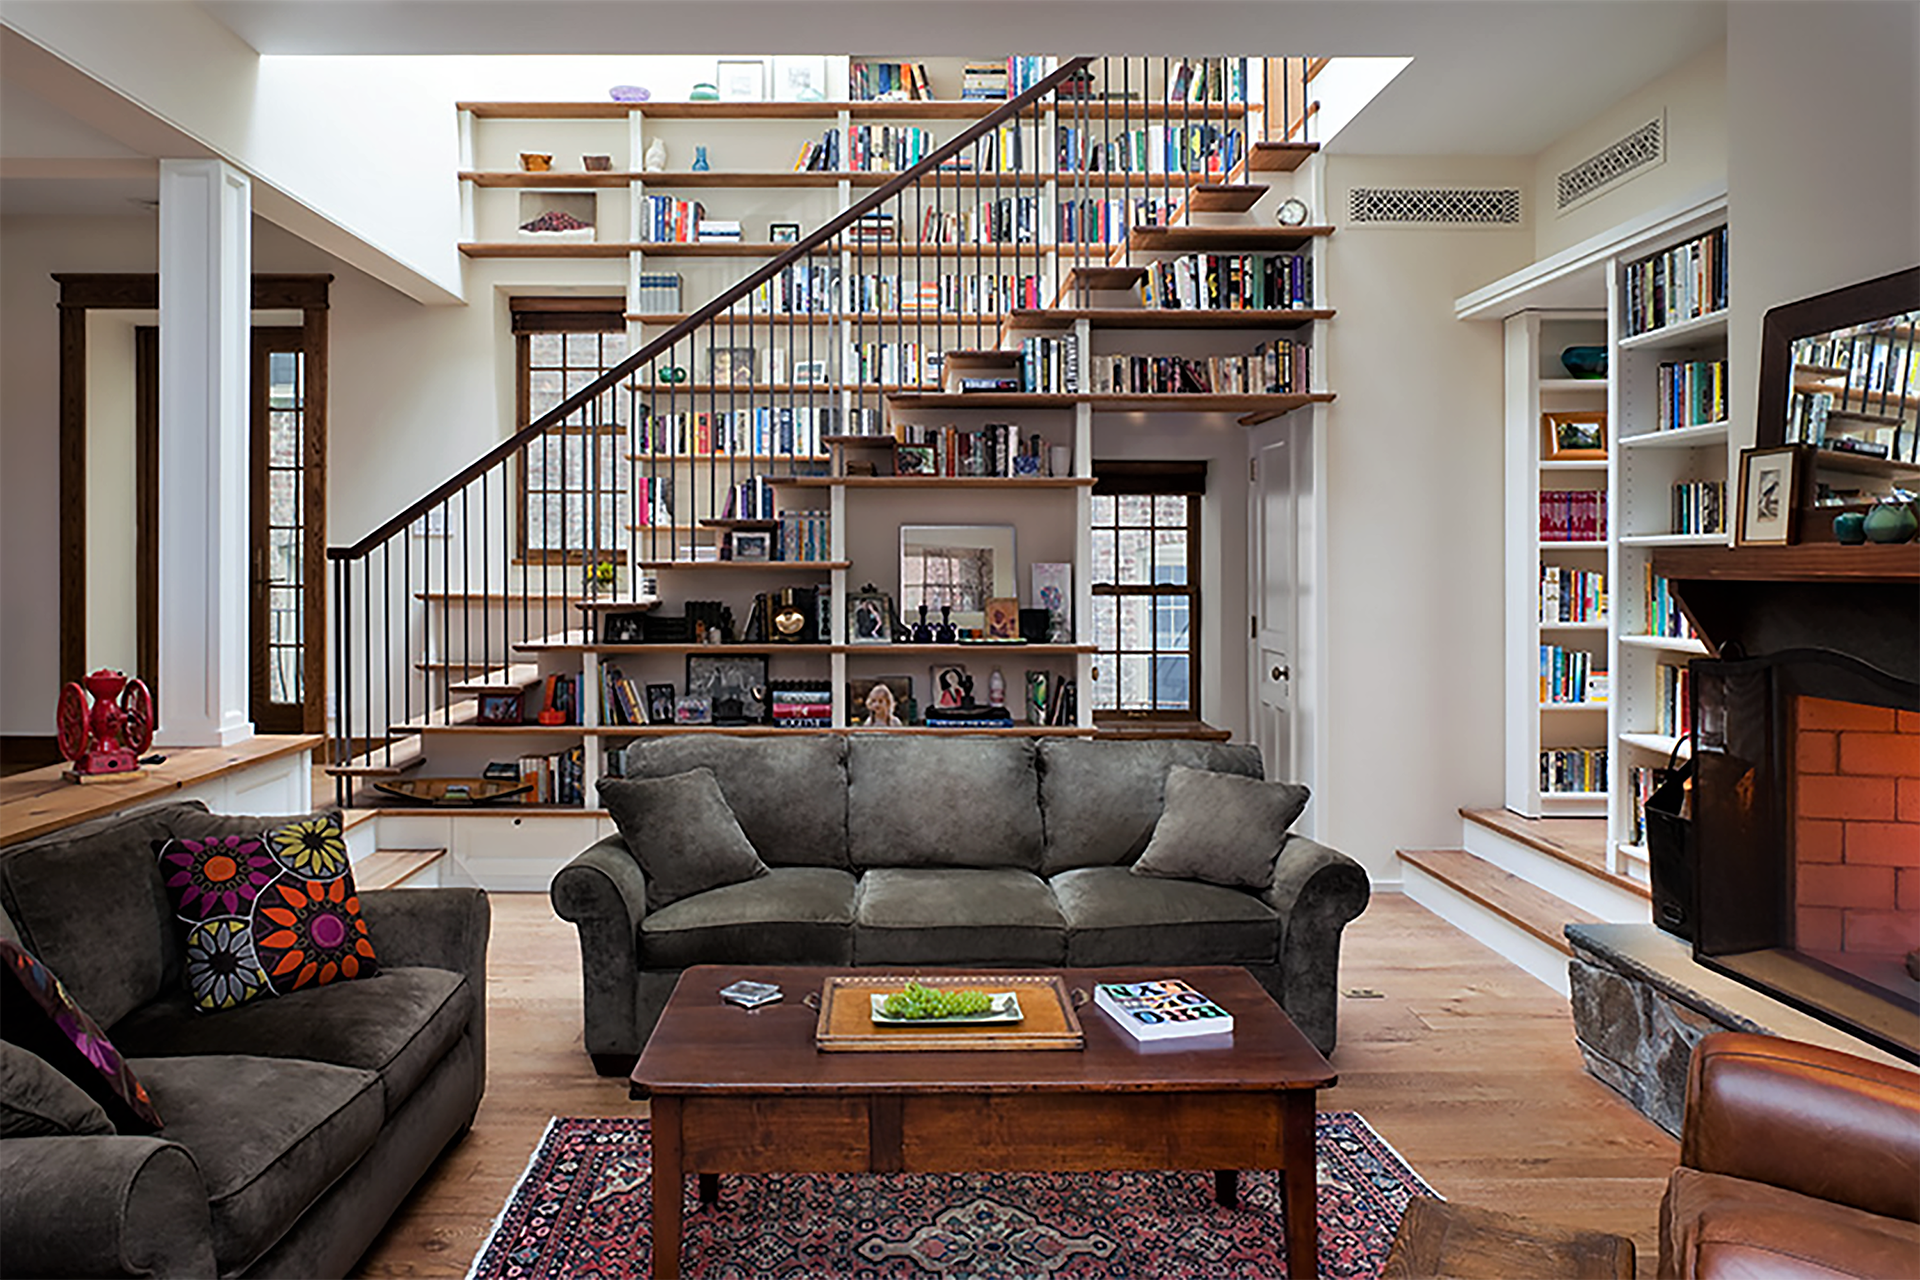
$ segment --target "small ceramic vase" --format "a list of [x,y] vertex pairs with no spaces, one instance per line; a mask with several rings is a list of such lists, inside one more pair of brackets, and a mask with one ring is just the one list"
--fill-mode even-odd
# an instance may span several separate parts
[[643,158],[643,169],[648,172],[661,172],[667,168],[667,148],[663,138],[655,136],[646,147]]
[[1833,526],[1836,541],[1845,545],[1861,545],[1867,540],[1864,529],[1865,513],[1859,512],[1844,512],[1834,517]]
[[692,171],[699,172],[708,172],[710,168],[706,147],[702,145],[695,148],[695,157],[691,167]]
[[911,629],[911,642],[925,644],[934,642],[934,629],[929,623],[927,617],[927,607],[923,602],[919,607],[919,622]]
[[1911,540],[1920,528],[1920,518],[1916,518],[1910,503],[1889,501],[1878,503],[1864,515],[1863,528],[1868,541],[1881,544],[1897,544]]
[[988,698],[990,706],[1001,707],[1005,706],[1005,682],[1001,671],[998,667],[991,669],[988,686]]

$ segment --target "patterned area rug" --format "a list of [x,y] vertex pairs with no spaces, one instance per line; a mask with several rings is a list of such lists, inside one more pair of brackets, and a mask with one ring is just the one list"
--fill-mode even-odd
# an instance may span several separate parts
[[[723,1176],[716,1207],[697,1207],[689,1177],[682,1273],[705,1280],[818,1277],[882,1280],[933,1277],[1003,1280],[1142,1277],[1244,1278],[1285,1276],[1284,1230],[1277,1174],[1243,1172],[1237,1210],[1216,1204],[1212,1172],[1153,1172],[1085,1174],[815,1175]],[[644,1120],[555,1118],[469,1273],[470,1280],[637,1280],[650,1272],[650,1156],[648,1123]],[[1332,1111],[1316,1118],[1321,1277],[1376,1278],[1406,1205],[1413,1196],[1436,1194],[1356,1112]]]

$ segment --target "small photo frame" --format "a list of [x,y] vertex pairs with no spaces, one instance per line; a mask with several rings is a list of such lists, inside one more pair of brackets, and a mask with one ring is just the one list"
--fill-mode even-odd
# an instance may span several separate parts
[[674,710],[674,724],[679,725],[705,725],[711,723],[711,703],[706,697],[684,696],[676,700]]
[[1542,415],[1545,440],[1544,459],[1550,461],[1599,461],[1607,458],[1607,414],[1599,409],[1573,412],[1550,412]]
[[676,689],[672,683],[648,683],[645,688],[648,723],[652,725],[670,725],[676,722]]
[[827,57],[813,55],[775,56],[773,60],[773,98],[778,101],[824,101],[828,95],[829,66]]
[[876,590],[870,584],[860,591],[849,593],[847,608],[847,641],[851,644],[891,644],[895,625],[893,598],[887,593]]
[[897,444],[895,450],[895,474],[901,476],[931,476],[936,473],[934,448],[930,445],[910,444]]
[[615,612],[604,615],[600,625],[600,638],[603,643],[618,644],[642,643],[644,639],[645,613],[637,612]]
[[796,243],[800,240],[801,224],[788,222],[774,222],[769,225],[769,240],[773,243]]
[[768,717],[768,657],[763,653],[750,655],[714,654],[688,654],[686,660],[686,687],[689,696],[705,699],[710,706],[710,723],[739,725],[764,723]]
[[941,663],[931,667],[926,714],[935,717],[941,712],[973,705],[973,678],[964,664],[954,663]]
[[754,382],[756,373],[756,349],[751,347],[717,347],[709,350],[710,379],[712,383],[722,385]]
[[992,597],[986,602],[985,617],[987,636],[993,639],[1021,639],[1019,624],[1019,609],[1017,600],[1012,597]]
[[767,95],[768,66],[764,59],[722,59],[717,61],[715,82],[721,101],[738,102],[764,101]]
[[848,682],[847,721],[849,725],[877,728],[904,727],[908,725],[913,696],[913,678],[905,675],[888,675],[875,677],[852,677]]
[[1790,545],[1796,540],[1801,491],[1804,478],[1800,446],[1744,449],[1740,461],[1740,492],[1739,545]]
[[828,383],[827,361],[821,359],[794,362],[792,382],[801,385],[818,385]]
[[772,532],[764,530],[735,530],[730,531],[729,538],[732,561],[766,561],[772,559]]
[[508,692],[492,692],[479,694],[476,712],[476,722],[487,725],[521,725],[524,721],[523,691]]

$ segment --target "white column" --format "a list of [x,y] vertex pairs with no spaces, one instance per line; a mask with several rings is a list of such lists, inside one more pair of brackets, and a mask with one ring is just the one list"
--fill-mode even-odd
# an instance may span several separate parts
[[165,161],[160,168],[159,648],[158,741],[166,746],[227,745],[249,737],[248,563],[249,559],[248,406],[251,270],[249,180],[218,160]]

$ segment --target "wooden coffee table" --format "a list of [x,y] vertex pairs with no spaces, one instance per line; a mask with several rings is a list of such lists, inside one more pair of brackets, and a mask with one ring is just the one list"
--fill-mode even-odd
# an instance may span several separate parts
[[[1233,1205],[1239,1169],[1281,1169],[1290,1276],[1313,1276],[1317,1259],[1314,1132],[1316,1091],[1338,1082],[1331,1066],[1244,968],[1224,967],[1057,970],[1071,990],[1089,991],[1093,983],[1182,978],[1228,1010],[1236,1021],[1230,1047],[1143,1050],[1090,1004],[1079,1011],[1087,1042],[1083,1051],[821,1052],[813,1045],[817,1011],[802,1002],[834,970],[798,967],[698,966],[684,972],[632,1074],[631,1096],[652,1099],[653,1275],[678,1277],[685,1174],[698,1173],[702,1203],[716,1200],[719,1173],[822,1172],[1097,1171],[1111,1169],[1214,1169],[1220,1202]],[[777,983],[785,1000],[750,1012],[719,1000],[718,990],[739,979]]]

